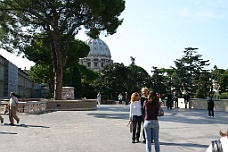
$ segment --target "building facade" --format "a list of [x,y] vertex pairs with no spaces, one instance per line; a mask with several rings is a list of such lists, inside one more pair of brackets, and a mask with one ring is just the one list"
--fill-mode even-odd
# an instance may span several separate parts
[[32,94],[32,91],[34,83],[29,77],[28,71],[19,69],[18,67],[0,55],[0,98],[9,98],[10,96],[10,92],[16,92],[14,93],[20,97],[29,98],[30,98]]
[[80,57],[79,63],[84,65],[88,68],[95,71],[100,71],[105,65],[109,64],[113,64],[113,60],[111,58],[111,53],[109,48],[105,42],[98,38],[99,39],[89,39],[85,41],[86,44],[90,46],[90,51],[87,57],[81,58]]

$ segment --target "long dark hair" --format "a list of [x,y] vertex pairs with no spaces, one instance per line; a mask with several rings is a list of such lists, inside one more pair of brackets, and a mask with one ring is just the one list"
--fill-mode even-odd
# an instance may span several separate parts
[[155,90],[154,91],[150,91],[149,94],[149,98],[148,99],[149,103],[151,103],[158,100],[157,94]]

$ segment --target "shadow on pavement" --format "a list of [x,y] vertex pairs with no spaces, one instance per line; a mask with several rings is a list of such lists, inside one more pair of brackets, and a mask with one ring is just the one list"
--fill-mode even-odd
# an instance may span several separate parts
[[14,127],[18,127],[31,128],[49,128],[51,127],[37,125],[33,125],[21,124],[14,125],[4,124],[5,125],[11,126]]
[[192,143],[176,143],[164,142],[160,142],[160,145],[173,146],[178,146],[191,147],[195,147],[202,148],[206,149],[209,145],[194,144]]
[[215,117],[213,118],[208,118],[207,114],[207,110],[190,109],[184,110],[186,109],[178,109],[168,110],[164,108],[165,114],[165,116],[159,118],[160,121],[168,121],[192,124],[228,124],[228,122],[224,120],[228,119],[227,118],[227,112],[220,112],[222,111],[215,112]]
[[87,115],[92,115],[97,118],[101,118],[114,119],[128,119],[129,117],[129,115],[127,114],[112,114],[102,113],[104,114],[98,113],[91,113]]
[[16,134],[18,133],[10,132],[0,132],[0,134]]

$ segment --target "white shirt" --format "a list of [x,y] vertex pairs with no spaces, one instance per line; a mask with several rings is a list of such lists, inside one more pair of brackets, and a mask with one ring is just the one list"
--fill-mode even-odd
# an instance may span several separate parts
[[129,117],[132,117],[133,115],[140,116],[142,115],[141,106],[141,101],[134,101],[136,102],[131,102],[130,107],[130,113]]
[[118,100],[122,100],[123,97],[120,93],[118,96]]
[[[222,144],[223,152],[228,152],[228,137],[222,137],[220,140]],[[212,144],[209,144],[211,145],[207,148],[206,152],[212,152]]]
[[15,97],[11,97],[9,103],[10,107],[12,107],[17,106],[15,105],[19,102],[18,101],[17,97],[13,96]]

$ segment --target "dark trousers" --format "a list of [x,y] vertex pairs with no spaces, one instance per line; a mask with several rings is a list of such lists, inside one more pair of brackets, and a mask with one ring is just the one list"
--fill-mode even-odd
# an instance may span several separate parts
[[167,105],[167,109],[172,109],[173,101],[172,99],[168,99],[166,105]]
[[210,110],[208,110],[208,116],[213,116],[214,118],[214,110],[212,109]]
[[132,136],[132,140],[139,139],[140,138],[141,124],[142,120],[142,116],[133,116],[133,127]]
[[213,116],[214,118],[214,102],[208,102],[208,116]]

